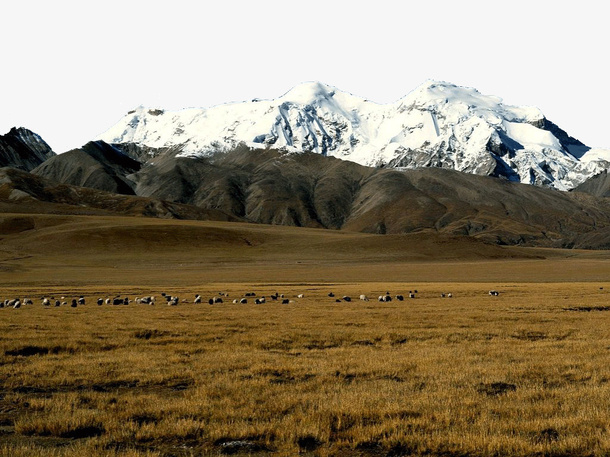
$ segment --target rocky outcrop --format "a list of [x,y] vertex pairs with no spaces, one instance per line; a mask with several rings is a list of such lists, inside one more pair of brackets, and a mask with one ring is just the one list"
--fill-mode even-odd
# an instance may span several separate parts
[[7,134],[0,136],[0,167],[10,167],[27,171],[34,169],[45,161],[55,155],[50,146],[37,134],[27,129],[21,128],[12,128]]

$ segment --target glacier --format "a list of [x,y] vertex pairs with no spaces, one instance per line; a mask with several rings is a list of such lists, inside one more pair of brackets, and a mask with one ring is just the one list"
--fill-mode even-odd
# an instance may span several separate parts
[[610,151],[588,147],[545,118],[539,108],[504,105],[500,97],[484,95],[475,89],[444,82],[429,80],[393,104],[379,104],[318,82],[302,83],[276,99],[230,103],[207,108],[172,111],[141,106],[131,111],[116,124],[95,139],[116,144],[133,143],[151,148],[179,148],[179,156],[192,157],[207,156],[232,149],[242,142],[252,148],[277,148],[292,152],[315,152],[369,166],[399,168],[436,167],[449,168],[468,173],[501,177],[513,181],[565,190],[569,190],[610,166]]

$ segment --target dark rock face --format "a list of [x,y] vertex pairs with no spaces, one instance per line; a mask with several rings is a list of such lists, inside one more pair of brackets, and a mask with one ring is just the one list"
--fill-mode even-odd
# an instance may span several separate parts
[[25,128],[12,128],[6,135],[0,136],[0,167],[11,167],[27,171],[30,171],[51,157],[55,156],[55,154],[47,143],[38,135]]
[[562,147],[575,157],[579,159],[591,148],[585,145],[579,140],[568,135],[569,134],[552,122],[545,118],[543,118],[541,128],[550,132],[559,140]]

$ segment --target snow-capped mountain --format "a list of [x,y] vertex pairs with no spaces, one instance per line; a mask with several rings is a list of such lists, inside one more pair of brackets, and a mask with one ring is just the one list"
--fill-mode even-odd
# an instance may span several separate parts
[[131,143],[154,148],[180,147],[182,156],[198,156],[231,149],[243,142],[254,148],[275,147],[297,152],[311,151],[352,161],[365,165],[401,168],[439,167],[483,175],[502,176],[510,180],[568,190],[610,166],[610,150],[592,150],[546,119],[538,108],[505,106],[499,98],[483,95],[476,90],[442,82],[428,81],[395,103],[381,105],[316,82],[301,84],[275,100],[259,100],[221,105],[205,109],[187,109],[175,112],[140,107],[130,112],[114,126],[97,138],[110,143]]

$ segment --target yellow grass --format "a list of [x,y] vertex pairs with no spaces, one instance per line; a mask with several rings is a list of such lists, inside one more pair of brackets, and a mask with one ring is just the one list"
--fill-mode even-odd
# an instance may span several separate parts
[[[294,455],[383,456],[387,455],[500,456],[610,456],[610,253],[486,247],[466,241],[440,239],[426,235],[392,237],[242,224],[202,223],[123,218],[34,217],[35,230],[18,231],[18,219],[0,242],[0,298],[33,298],[35,305],[0,310],[0,456],[109,456]],[[96,299],[118,296],[156,295],[157,305],[96,306]],[[82,295],[87,299],[85,307],[42,307],[41,296],[64,297],[68,303]],[[406,295],[415,289],[417,298],[380,304],[375,298],[386,292]],[[268,298],[264,305],[230,303],[248,291]],[[188,300],[172,308],[162,303],[162,292]],[[206,299],[227,292],[223,304],[209,306]],[[275,291],[292,300],[287,305],[269,299]],[[336,302],[328,293],[352,296],[353,302]],[[204,305],[192,304],[196,292],[204,297]],[[500,291],[498,298],[487,295],[490,288]],[[371,302],[358,301],[359,294],[369,295]],[[453,299],[439,296],[451,292]]]
[[[223,284],[230,299],[249,291],[268,296],[277,290],[294,301],[286,306],[273,301],[262,305],[207,304],[103,306],[44,308],[38,304],[17,310],[1,309],[0,376],[2,380],[2,414],[4,454],[82,455],[83,449],[102,455],[211,455],[234,452],[291,455],[306,451],[315,455],[607,455],[610,451],[609,417],[610,405],[610,312],[606,310],[609,284],[575,283],[501,284],[499,297],[488,296],[489,283],[360,284],[300,285]],[[337,303],[326,294],[358,296],[361,292],[373,297],[385,292],[405,293],[417,287],[417,299],[386,303],[354,301]],[[210,297],[217,289],[200,287],[182,295],[191,299],[195,291]],[[94,297],[85,287],[80,290],[90,302]],[[454,298],[440,298],[440,292],[453,292]]]

